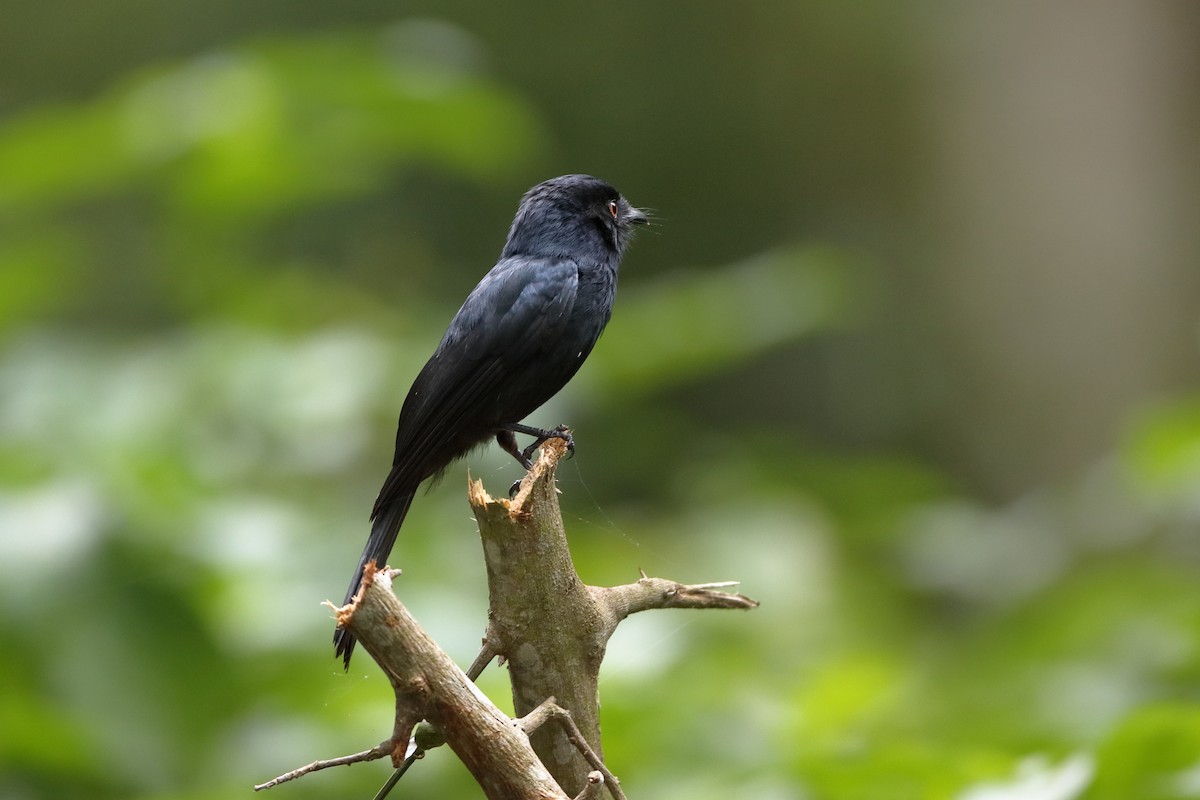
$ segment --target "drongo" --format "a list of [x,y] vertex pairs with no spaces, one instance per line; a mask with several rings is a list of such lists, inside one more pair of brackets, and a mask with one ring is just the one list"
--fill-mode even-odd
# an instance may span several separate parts
[[[532,187],[522,198],[498,263],[485,275],[456,313],[436,350],[415,379],[400,411],[393,464],[373,507],[371,532],[346,595],[346,604],[357,593],[366,563],[384,564],[419,485],[443,472],[451,462],[493,438],[528,470],[534,450],[549,438],[561,438],[574,445],[565,427],[547,430],[521,425],[521,421],[558,392],[578,372],[611,316],[618,266],[635,226],[647,223],[647,216],[607,183],[589,175],[561,175]],[[346,629],[335,632],[336,651],[348,668],[356,640]],[[515,437],[515,433],[534,436],[534,443],[520,451]]]

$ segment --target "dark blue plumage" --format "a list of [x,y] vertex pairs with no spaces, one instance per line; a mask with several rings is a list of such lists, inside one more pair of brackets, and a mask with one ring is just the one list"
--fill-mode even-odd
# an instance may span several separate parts
[[[536,185],[523,196],[499,261],[478,284],[455,315],[437,349],[416,378],[404,402],[399,418],[393,466],[373,507],[371,533],[345,598],[348,603],[357,591],[367,562],[382,565],[393,547],[399,529],[420,484],[475,447],[495,437],[500,445],[528,468],[528,450],[519,452],[513,433],[539,433],[519,422],[558,392],[580,368],[610,318],[618,267],[635,225],[645,224],[648,218],[605,182],[588,175],[565,175]],[[337,630],[333,640],[348,669],[355,642],[347,630]]]

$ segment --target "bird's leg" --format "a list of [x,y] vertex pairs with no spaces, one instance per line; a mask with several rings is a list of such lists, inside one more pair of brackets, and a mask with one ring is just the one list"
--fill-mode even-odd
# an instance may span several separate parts
[[529,456],[522,453],[518,448],[517,442],[513,431],[509,429],[503,429],[496,432],[496,440],[499,446],[507,453],[513,457],[527,470],[531,469],[533,465]]
[[[550,431],[514,423],[505,426],[496,432],[496,439],[501,448],[515,458],[527,470],[533,469],[532,454],[546,441],[553,438],[565,440],[570,455],[574,456],[575,444],[567,426],[560,425]],[[518,449],[515,437],[516,433],[535,437],[535,441],[522,451]],[[509,491],[509,496],[514,497],[519,487],[521,481],[515,481]]]
[[535,437],[535,441],[522,451],[518,460],[529,470],[532,466],[531,458],[534,452],[544,443],[550,439],[555,438],[561,439],[566,443],[569,453],[573,456],[575,449],[575,444],[569,429],[566,425],[561,425],[549,430],[513,423],[504,426],[501,432],[518,433]]

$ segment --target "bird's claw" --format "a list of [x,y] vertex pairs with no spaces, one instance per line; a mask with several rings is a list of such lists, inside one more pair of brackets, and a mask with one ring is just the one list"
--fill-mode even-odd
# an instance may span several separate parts
[[560,425],[555,428],[553,432],[560,435],[556,438],[561,438],[565,443],[570,458],[574,457],[576,448],[574,440],[569,428],[565,425]]
[[551,431],[555,438],[561,439],[565,444],[570,458],[574,457],[576,448],[574,439],[568,427],[561,424]]
[[519,490],[522,480],[517,480],[513,482],[508,491],[508,496],[510,500],[515,498]]
[[552,438],[557,438],[564,441],[569,452],[573,458],[575,450],[575,443],[567,425],[560,425],[550,431],[542,431],[538,438],[521,452],[522,460],[529,463],[527,469],[531,468],[533,454],[547,441]]

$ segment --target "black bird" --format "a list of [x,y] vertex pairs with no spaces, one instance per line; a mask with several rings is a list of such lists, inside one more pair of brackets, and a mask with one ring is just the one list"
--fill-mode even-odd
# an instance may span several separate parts
[[[546,431],[519,423],[554,395],[577,373],[610,318],[618,267],[635,225],[646,224],[647,217],[606,182],[587,175],[565,175],[534,186],[522,198],[499,261],[472,291],[451,322],[438,347],[415,380],[400,411],[393,464],[372,510],[372,530],[344,601],[348,603],[358,591],[366,563],[384,564],[420,483],[443,472],[451,462],[493,438],[528,470],[532,453],[546,440],[558,437],[574,445],[564,426]],[[341,628],[334,635],[336,650],[348,668],[356,639]],[[516,433],[536,437],[524,451],[518,449]]]

